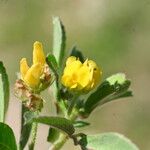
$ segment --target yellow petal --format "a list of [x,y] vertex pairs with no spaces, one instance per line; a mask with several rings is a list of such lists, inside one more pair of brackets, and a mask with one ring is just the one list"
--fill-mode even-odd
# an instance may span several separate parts
[[29,68],[28,64],[27,63],[26,58],[22,58],[20,62],[20,69],[21,77],[23,80]]
[[40,82],[40,77],[43,71],[43,68],[41,64],[33,64],[29,70],[27,72],[24,78],[24,82],[29,86],[32,88],[34,88],[38,86]]
[[62,76],[61,81],[63,85],[69,88],[75,88],[77,85],[77,78],[76,74],[75,74],[71,76],[65,75]]
[[92,87],[94,87],[100,82],[102,75],[102,70],[100,68],[96,68],[98,69],[94,70],[93,77],[94,82],[94,86]]
[[78,86],[76,82],[75,84],[74,84],[69,88],[74,89]]
[[36,41],[33,46],[33,64],[41,63],[43,66],[45,63],[45,55],[44,55],[42,43],[41,43],[37,41]]
[[91,68],[97,68],[97,64],[93,61],[92,60],[88,60],[88,62],[87,62]]
[[87,58],[83,64],[84,65],[86,65],[87,67],[88,60]]
[[68,76],[64,75],[63,75],[61,78],[61,82],[64,86],[69,87],[67,86]]
[[87,66],[88,66],[92,76],[92,80],[88,87],[88,88],[92,88],[91,89],[95,87],[100,81],[102,75],[102,71],[101,70],[94,61],[90,60],[89,60],[85,63],[83,64]]
[[83,66],[79,69],[78,74],[79,78],[78,79],[78,84],[81,85],[82,88],[84,88],[88,85],[91,80],[91,74],[89,68],[87,66]]
[[73,62],[77,60],[76,57],[72,56],[71,56],[67,59],[66,64],[67,66],[71,64]]
[[69,61],[65,64],[67,64],[64,70],[63,77],[62,75],[61,81],[63,85],[69,88],[73,88],[77,87],[78,76],[77,72],[78,74],[78,71],[82,65],[82,63],[78,60],[76,60],[76,57],[68,57],[71,58],[66,61]]
[[77,73],[79,69],[82,65],[82,64],[79,60],[75,60],[77,61],[74,61],[70,64],[66,66],[64,70],[64,74],[67,75],[72,76],[72,74]]

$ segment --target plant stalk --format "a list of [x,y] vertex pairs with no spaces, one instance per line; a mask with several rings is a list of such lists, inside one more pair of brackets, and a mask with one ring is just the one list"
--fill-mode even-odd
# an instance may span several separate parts
[[[78,94],[75,94],[71,101],[70,105],[68,109],[68,115],[72,115],[71,114],[73,111],[73,109],[76,103],[77,99],[79,96]],[[68,117],[68,119],[69,119],[69,118]]]
[[[37,122],[33,122],[32,124],[31,133],[31,140],[29,144],[29,150],[34,150],[34,148],[36,140],[37,135],[38,123]],[[35,114],[38,115],[39,113],[40,112],[36,111]]]
[[68,138],[68,135],[61,133],[60,134],[58,140],[48,149],[51,150],[60,150],[63,145],[64,145]]
[[[58,137],[57,141],[55,141],[51,147],[50,146],[49,150],[60,150],[64,144],[65,144],[69,137],[67,134],[61,133],[60,132],[59,139]],[[70,116],[67,117],[66,115],[67,120],[68,119],[72,121],[72,122],[75,121],[78,116],[78,112],[79,113],[77,109],[75,108],[73,108],[72,113],[71,112]]]

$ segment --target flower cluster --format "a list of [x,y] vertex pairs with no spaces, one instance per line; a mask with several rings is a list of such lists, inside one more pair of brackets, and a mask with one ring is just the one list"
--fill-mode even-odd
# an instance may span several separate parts
[[16,80],[15,87],[15,95],[22,100],[23,104],[28,108],[33,111],[40,110],[43,106],[43,101],[39,94],[39,93],[50,85],[51,81],[51,75],[50,70],[46,62],[45,56],[43,51],[43,47],[41,43],[36,41],[33,46],[33,64],[29,68],[26,58],[22,58],[20,62],[20,69],[21,79]]
[[[49,66],[47,65],[45,56],[43,51],[43,47],[41,43],[36,41],[33,46],[33,63],[30,68],[25,57],[20,60],[20,69],[21,79],[17,80],[15,86],[15,92],[16,96],[20,98],[26,107],[27,107],[31,110],[37,110],[35,109],[41,110],[41,109],[43,105],[43,101],[41,97],[37,96],[38,93],[46,88],[50,85],[51,81],[51,75]],[[94,61],[88,59],[83,63],[77,58],[73,56],[71,56],[66,60],[66,65],[64,69],[63,74],[61,78],[61,83],[67,88],[71,91],[75,91],[77,92],[84,93],[88,92],[98,85],[101,79],[102,72],[101,70]]]
[[[36,41],[33,46],[33,63],[31,67],[29,67],[27,63],[26,58],[22,58],[20,62],[20,68],[21,78],[27,86],[28,86],[33,89],[37,89],[41,86],[43,86],[43,83],[42,81],[45,79],[47,83],[46,84],[50,82],[50,80],[51,76],[49,72],[48,67],[45,60],[45,56],[43,51],[43,47],[41,43]],[[41,83],[42,85],[40,85]]]
[[72,56],[68,58],[66,62],[66,67],[65,67],[63,75],[61,79],[63,85],[68,88],[72,90],[78,91],[82,91],[81,90],[86,92],[92,90],[99,82],[101,78],[102,72],[101,70],[94,61],[88,59],[83,63],[77,58],[73,56]]

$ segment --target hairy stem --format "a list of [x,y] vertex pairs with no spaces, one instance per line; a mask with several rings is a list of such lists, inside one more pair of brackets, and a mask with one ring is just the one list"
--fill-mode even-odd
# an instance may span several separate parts
[[31,141],[29,145],[29,150],[34,150],[35,143],[37,134],[37,131],[38,123],[34,122],[32,123],[31,136]]
[[[33,122],[32,124],[31,133],[31,140],[29,144],[29,150],[34,150],[34,148],[36,140],[37,133],[38,123],[37,122]],[[37,111],[36,110],[35,115],[38,115],[40,113]]]

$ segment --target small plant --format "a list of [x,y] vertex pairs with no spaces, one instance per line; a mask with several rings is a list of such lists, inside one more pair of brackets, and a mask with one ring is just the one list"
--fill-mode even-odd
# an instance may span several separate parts
[[[78,145],[83,150],[135,150],[139,149],[129,140],[123,136],[117,133],[104,133],[93,135],[88,135],[85,133],[78,133],[75,128],[80,128],[91,125],[90,123],[85,121],[85,119],[92,115],[93,110],[106,103],[121,98],[132,96],[132,92],[129,90],[130,82],[123,73],[118,73],[111,76],[102,81],[102,69],[92,60],[88,59],[75,47],[73,47],[67,59],[64,61],[65,55],[66,36],[64,26],[58,17],[54,17],[53,20],[54,29],[53,40],[53,51],[46,56],[44,53],[42,43],[36,41],[33,46],[33,62],[31,66],[28,65],[26,58],[22,58],[20,62],[20,71],[14,87],[14,92],[16,96],[22,104],[21,133],[19,143],[17,144],[12,130],[5,122],[5,117],[9,101],[9,83],[7,74],[2,62],[0,62],[0,135],[0,149],[7,150],[23,150],[28,143],[28,150],[34,150],[36,142],[36,137],[39,123],[49,125],[49,132],[47,136],[47,141],[51,142],[49,150],[57,150],[61,149],[68,139],[72,139],[74,141],[74,145]],[[45,102],[40,93],[47,88],[51,88],[51,94],[55,97],[51,100],[56,108],[56,115],[41,116],[40,112],[42,111]]]

